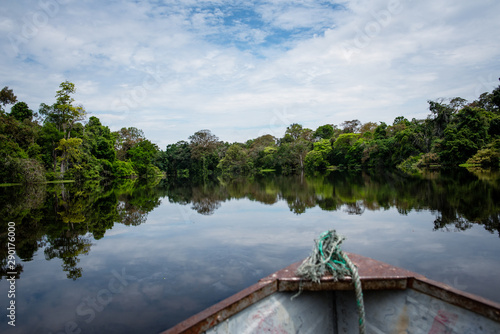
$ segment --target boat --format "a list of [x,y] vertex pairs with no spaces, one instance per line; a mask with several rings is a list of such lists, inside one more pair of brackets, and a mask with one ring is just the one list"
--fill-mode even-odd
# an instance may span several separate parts
[[[255,284],[216,304],[163,332],[163,334],[196,333],[358,333],[359,321],[352,277],[339,280],[325,274],[318,283],[303,280],[295,274],[301,262],[297,262],[262,279]],[[500,333],[500,304],[476,295],[461,291],[413,272],[356,254],[346,252],[358,270],[363,290],[366,332],[379,334],[384,333],[465,333],[469,334],[482,333]],[[300,295],[292,299],[300,291]]]

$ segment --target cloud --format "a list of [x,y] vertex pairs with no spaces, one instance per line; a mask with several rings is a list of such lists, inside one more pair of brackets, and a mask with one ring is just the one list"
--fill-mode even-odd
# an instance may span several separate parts
[[115,131],[124,126],[142,127],[146,135],[163,148],[166,144],[183,140],[199,129],[209,128],[224,141],[243,141],[268,132],[281,137],[289,119],[313,129],[327,123],[339,124],[348,119],[391,122],[397,116],[424,118],[427,114],[427,99],[460,96],[470,100],[496,87],[500,64],[495,32],[500,28],[496,15],[500,4],[486,0],[469,3],[397,0],[315,1],[165,1],[115,2],[46,0],[27,6],[27,1],[9,2],[8,9],[0,18],[1,42],[5,47],[0,50],[2,84],[13,88],[19,99],[27,102],[35,110],[40,103],[52,103],[59,84],[66,79],[76,83],[78,101]]

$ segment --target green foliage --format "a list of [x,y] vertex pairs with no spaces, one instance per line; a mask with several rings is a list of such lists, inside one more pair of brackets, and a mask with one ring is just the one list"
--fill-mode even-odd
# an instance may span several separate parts
[[337,165],[335,166],[344,165],[353,165],[357,163],[356,158],[357,153],[359,153],[359,143],[356,148],[353,148],[354,143],[360,138],[360,134],[352,133],[345,133],[339,135],[333,144],[333,148],[330,161],[332,165]]
[[440,159],[444,164],[457,165],[463,163],[483,146],[488,138],[488,125],[486,120],[480,109],[475,108],[466,107],[459,111],[455,118],[446,129],[444,134],[444,138],[441,144]]
[[2,110],[3,111],[4,111],[4,107],[8,104],[13,104],[17,102],[17,98],[14,94],[12,90],[5,86],[0,92],[0,114]]
[[17,102],[11,109],[10,115],[20,122],[22,122],[26,119],[30,121],[31,121],[33,116],[33,112],[28,106],[25,102]]
[[147,177],[148,173],[148,167],[152,166],[152,162],[156,160],[157,155],[159,151],[157,145],[148,140],[142,140],[137,143],[132,147],[128,150],[127,154],[135,170],[139,176],[143,176]]
[[438,154],[437,153],[429,152],[430,153],[423,154],[420,159],[417,163],[418,168],[419,167],[429,167],[436,166],[440,165],[440,158]]
[[228,148],[224,157],[220,161],[217,167],[221,170],[223,176],[228,176],[230,177],[235,176],[248,175],[253,169],[253,165],[250,158],[247,150],[239,144],[233,144]]
[[134,127],[130,127],[126,128],[125,127],[118,131],[112,134],[115,139],[115,143],[114,144],[116,152],[116,158],[123,161],[129,159],[127,153],[129,149],[139,142],[145,139],[143,131]]
[[40,135],[38,139],[37,144],[41,147],[42,153],[42,159],[47,170],[51,169],[54,174],[56,172],[57,160],[57,153],[56,149],[60,141],[63,137],[63,133],[57,129],[56,125],[52,123],[44,123],[43,127],[40,130]]
[[313,144],[313,150],[307,153],[305,160],[305,166],[308,171],[318,171],[325,170],[329,165],[328,159],[331,154],[333,150],[330,140],[326,139],[321,139],[321,140]]
[[113,173],[115,177],[120,178],[133,178],[137,176],[137,174],[135,171],[132,163],[127,161],[115,160],[113,164]]
[[[313,172],[336,168],[371,168],[415,165],[420,168],[439,165],[456,166],[467,161],[485,166],[495,165],[496,152],[491,143],[500,138],[500,87],[470,103],[458,97],[449,100],[429,101],[430,114],[426,119],[410,121],[402,116],[396,117],[392,124],[369,122],[363,124],[358,120],[345,121],[338,126],[331,124],[325,124],[312,131],[295,122],[288,126],[282,138],[266,135],[240,143],[231,144],[222,142],[209,130],[199,130],[189,137],[189,141],[182,141],[169,145],[162,151],[144,136],[142,130],[130,126],[114,133],[96,117],[90,117],[86,125],[80,123],[87,113],[82,107],[74,105],[72,95],[76,92],[75,85],[65,80],[56,93],[56,102],[52,105],[41,104],[40,113],[45,119],[42,126],[37,123],[37,118],[23,101],[13,106],[10,114],[0,113],[0,156],[3,160],[0,166],[0,177],[7,182],[14,179],[12,171],[22,165],[28,166],[36,161],[44,168],[48,179],[68,177],[78,180],[105,178],[133,178],[138,176],[148,179],[165,174],[175,178],[186,178],[206,181],[219,175],[230,176],[250,175],[266,170],[274,170],[285,175],[306,171]],[[6,86],[2,102],[11,103],[17,98]],[[35,179],[25,175],[16,179],[22,180]]]
[[56,102],[50,106],[42,103],[39,111],[41,115],[45,116],[45,122],[54,123],[59,131],[63,131],[65,139],[69,139],[71,136],[71,131],[77,122],[82,121],[87,114],[83,106],[74,106],[73,104],[74,100],[71,95],[75,93],[76,89],[74,84],[67,81],[60,84],[61,89],[56,92]]
[[499,168],[500,160],[500,140],[497,140],[493,143],[492,143],[485,148],[480,150],[465,162],[469,165],[479,165],[484,168]]
[[86,151],[97,159],[109,161],[111,163],[115,160],[116,156],[116,152],[114,146],[116,140],[116,136],[110,130],[107,126],[103,126],[100,121],[97,117],[91,116],[88,122],[85,126],[84,146]]
[[190,141],[191,154],[193,159],[197,160],[201,160],[214,153],[219,145],[220,145],[219,138],[211,133],[211,131],[206,129],[198,131],[189,137]]
[[417,165],[420,159],[420,156],[410,156],[399,164],[398,163],[397,168],[409,174],[414,174],[419,172]]
[[12,183],[20,183],[29,184],[45,182],[46,180],[45,175],[45,171],[41,163],[34,159],[18,158],[14,158],[8,155],[3,161],[3,162],[0,166],[0,171],[1,183],[11,182]]
[[386,128],[387,130],[387,124],[383,122],[380,122],[382,123],[378,126],[377,127],[374,132],[374,138],[375,140],[380,139],[384,139],[387,137],[387,133]]
[[[181,171],[188,171],[192,168],[191,149],[189,143],[185,141],[181,141],[167,146],[166,150],[159,153],[158,162],[160,166],[160,169],[167,172],[167,175],[175,176]],[[182,172],[181,175],[185,175],[186,173]]]
[[321,152],[313,150],[313,151],[308,152],[305,158],[305,164],[306,168],[309,172],[320,171],[325,170],[326,169],[328,165],[328,161],[324,159],[324,158]]
[[81,157],[82,153],[79,148],[82,143],[82,139],[78,138],[71,138],[67,139],[63,138],[59,141],[59,145],[55,148],[62,153],[58,158],[61,168],[61,176],[63,177],[68,168],[70,168],[72,164],[76,164],[80,162]]

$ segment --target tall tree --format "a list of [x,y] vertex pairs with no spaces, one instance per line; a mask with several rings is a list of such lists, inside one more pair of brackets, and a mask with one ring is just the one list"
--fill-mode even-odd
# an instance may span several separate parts
[[222,145],[217,136],[211,133],[211,131],[206,129],[195,132],[196,133],[189,137],[192,159],[197,161],[197,167],[195,173],[202,176],[205,181],[211,173],[216,169],[220,159],[218,152],[218,150]]
[[6,86],[0,91],[0,111],[4,111],[3,107],[4,108],[7,104],[13,104],[17,102],[17,98],[14,94],[13,91]]
[[59,141],[59,146],[55,149],[61,151],[61,156],[59,157],[60,165],[61,177],[63,177],[68,168],[70,163],[78,162],[82,154],[79,148],[82,143],[82,139],[78,138],[72,138],[66,139],[64,138]]
[[355,119],[356,120],[344,121],[341,125],[344,133],[358,133],[361,126],[361,122],[359,120]]
[[83,106],[74,106],[73,104],[75,100],[72,96],[76,91],[74,84],[68,81],[66,81],[60,84],[60,90],[56,91],[56,102],[50,106],[42,103],[40,107],[40,114],[46,117],[44,122],[50,122],[55,124],[59,131],[62,131],[65,139],[69,139],[71,136],[71,131],[76,123],[83,120],[87,113]]
[[439,137],[443,136],[445,130],[448,125],[452,120],[453,117],[456,112],[456,107],[446,103],[442,100],[439,101],[428,101],[429,105],[429,109],[431,112],[431,119],[434,126],[435,136]]
[[219,139],[216,135],[212,134],[210,130],[205,129],[198,131],[189,137],[190,141],[191,150],[192,158],[199,159],[215,151],[219,143]]
[[134,127],[129,127],[127,128],[123,127],[118,131],[114,133],[116,139],[115,143],[116,157],[119,161],[120,160],[124,161],[128,159],[128,151],[135,145],[139,142],[145,139],[145,136],[142,130]]

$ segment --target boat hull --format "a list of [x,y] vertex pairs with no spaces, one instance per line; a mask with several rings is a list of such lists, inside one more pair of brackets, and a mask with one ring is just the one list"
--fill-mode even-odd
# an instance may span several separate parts
[[[163,333],[182,333],[358,333],[358,314],[351,278],[336,282],[331,276],[324,276],[319,284],[302,280],[294,274],[300,263],[296,263],[261,280],[256,284],[192,317]],[[460,291],[441,283],[430,280],[418,274],[371,259],[354,254],[348,254],[357,266],[363,288],[367,333],[492,333],[500,333],[500,305],[480,297]],[[303,288],[302,292],[295,300],[290,298]]]

